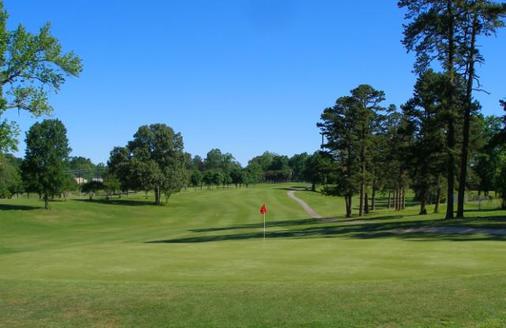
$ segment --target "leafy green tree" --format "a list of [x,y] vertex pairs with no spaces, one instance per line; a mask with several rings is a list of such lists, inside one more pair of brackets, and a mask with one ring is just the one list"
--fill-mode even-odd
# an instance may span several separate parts
[[464,18],[462,23],[463,37],[460,42],[459,48],[466,66],[464,76],[466,83],[465,99],[463,109],[463,137],[461,149],[460,171],[458,195],[457,208],[457,218],[464,218],[464,205],[469,153],[470,133],[470,128],[473,112],[478,107],[473,104],[473,96],[474,84],[478,77],[476,73],[476,64],[484,64],[484,58],[480,51],[481,46],[477,44],[477,38],[484,35],[486,36],[494,34],[500,28],[504,27],[504,18],[506,15],[506,3],[499,4],[488,0],[469,0],[467,1],[457,2],[460,15]]
[[409,52],[414,51],[416,55],[415,71],[419,73],[425,72],[434,60],[438,60],[445,72],[448,83],[445,94],[443,107],[445,108],[447,160],[446,166],[447,184],[447,206],[446,219],[454,218],[454,204],[453,195],[455,187],[456,165],[456,135],[455,128],[457,117],[457,86],[458,80],[456,66],[462,61],[458,54],[458,40],[461,36],[462,18],[457,7],[457,1],[450,1],[402,0],[397,3],[402,8],[406,8],[407,12],[405,16],[409,23],[404,26],[404,36],[403,43]]
[[192,167],[192,169],[202,172],[205,170],[205,166],[204,161],[199,155],[197,155],[193,157],[191,165]]
[[406,104],[402,106],[403,112],[406,122],[406,133],[413,137],[413,141],[406,150],[406,159],[412,179],[412,186],[420,203],[420,214],[427,214],[426,205],[428,203],[430,195],[437,186],[437,181],[444,172],[444,160],[445,156],[444,131],[445,126],[441,117],[441,113],[445,110],[441,107],[444,96],[444,90],[446,86],[445,76],[429,70],[419,77],[415,86],[414,95]]
[[228,186],[233,183],[233,180],[229,173],[222,173],[222,183],[223,187]]
[[57,120],[46,120],[34,124],[27,133],[25,159],[22,165],[23,179],[27,181],[30,189],[42,195],[45,204],[45,208],[48,209],[48,201],[50,196],[52,197],[63,192],[67,176],[68,160],[70,150],[65,128],[61,121]]
[[[188,180],[189,174],[188,167],[184,153],[183,156],[176,156],[169,161],[169,164],[162,169],[162,173],[164,177],[163,182],[161,189],[165,197],[167,203],[171,195],[175,193],[180,192],[183,187],[185,187]],[[181,141],[181,150],[182,148],[182,139]]]
[[478,116],[477,119],[477,123],[481,127],[477,138],[482,142],[479,148],[472,157],[470,162],[472,171],[477,178],[477,184],[474,186],[478,193],[484,192],[486,196],[490,191],[495,189],[497,173],[500,171],[500,165],[501,153],[505,151],[503,143],[496,143],[497,137],[501,132],[501,118],[493,116],[484,117]]
[[[204,168],[206,171],[210,171],[216,176],[211,180],[215,181],[211,185],[221,185],[225,186],[233,183],[232,172],[235,170],[240,170],[241,166],[234,158],[232,154],[228,153],[223,153],[218,149],[213,149],[209,151],[203,163]],[[216,183],[217,179],[218,179],[216,175],[219,173],[220,178],[220,182]],[[193,164],[200,167],[202,166],[198,162]]]
[[203,183],[209,188],[213,186],[219,186],[223,184],[224,184],[224,177],[223,173],[219,170],[214,169],[216,170],[208,170],[204,172],[203,179]]
[[497,181],[498,191],[501,196],[502,200],[501,208],[506,210],[506,163],[503,162],[503,164],[499,175]]
[[23,186],[20,173],[20,169],[15,158],[10,155],[4,155],[0,154],[0,198],[10,198],[14,195],[19,193],[23,191]]
[[278,182],[285,182],[290,180],[291,174],[291,170],[289,166],[289,160],[287,156],[277,155],[273,155],[272,160],[270,164],[264,172],[264,180],[277,183]]
[[110,156],[107,165],[109,174],[111,174],[118,178],[120,182],[122,192],[123,191],[127,191],[130,189],[134,190],[138,185],[134,184],[131,178],[131,157],[129,151],[127,147],[116,147],[110,152]]
[[[352,199],[358,190],[358,185],[361,177],[360,170],[359,156],[360,152],[360,143],[357,134],[357,129],[358,125],[355,107],[355,100],[349,96],[337,98],[335,105],[324,110],[321,116],[321,121],[317,124],[326,138],[326,143],[322,146],[328,150],[330,154],[335,161],[337,176],[337,184],[334,191],[327,190],[328,193],[333,193],[345,197],[346,213],[346,217],[351,217],[352,213]],[[306,164],[306,169],[308,168],[308,164]]]
[[219,186],[222,184],[224,184],[225,178],[222,172],[218,171],[220,170],[214,170],[216,171],[212,171],[212,184],[218,186]]
[[99,181],[91,181],[84,183],[81,187],[81,192],[88,195],[90,200],[92,200],[96,193],[100,190],[104,190],[105,188],[104,183]]
[[244,183],[247,188],[250,184],[254,184],[258,183],[263,182],[264,179],[263,172],[262,168],[259,163],[255,162],[249,162],[249,164],[243,169],[244,177]]
[[87,179],[85,180],[90,181],[95,177],[95,173],[96,167],[89,158],[87,158],[80,156],[70,157],[69,164],[69,168],[74,177],[78,179],[81,183],[81,179]]
[[[484,59],[480,53],[477,38],[481,35],[490,35],[504,25],[504,16],[506,12],[506,5],[484,0],[471,0],[453,1],[400,0],[399,6],[407,9],[406,18],[409,22],[404,27],[404,37],[403,42],[407,49],[416,53],[415,70],[419,73],[425,72],[434,61],[438,61],[447,78],[448,84],[445,90],[444,106],[445,110],[447,158],[447,206],[446,219],[454,218],[454,202],[453,197],[456,172],[457,141],[461,140],[457,214],[457,218],[462,218],[464,214],[464,197],[466,184],[469,153],[470,127],[473,114],[479,107],[474,104],[473,97],[474,83],[477,78],[475,67],[477,63],[482,63]],[[461,127],[461,134],[456,131],[456,127]]]
[[223,167],[224,157],[220,149],[213,149],[208,152],[206,157],[204,161],[204,165],[206,170],[221,170]]
[[292,173],[289,163],[289,157],[265,151],[262,155],[252,158],[248,163],[247,169],[250,182],[254,181],[253,183],[268,181],[271,182],[281,182],[290,180]]
[[332,163],[329,155],[323,152],[318,151],[308,157],[304,166],[305,167],[304,174],[304,180],[311,183],[311,190],[316,192],[316,185],[326,183],[326,178],[331,168]]
[[208,170],[204,172],[202,179],[203,183],[206,185],[209,190],[214,183],[214,172],[210,170]]
[[248,166],[251,167],[251,172],[254,172],[259,175],[257,175],[257,182],[263,182],[265,178],[264,176],[264,172],[268,170],[272,163],[275,154],[266,151],[262,155],[254,157],[248,162]]
[[237,187],[241,186],[244,183],[245,179],[245,171],[240,167],[236,167],[232,169],[230,173],[231,183],[232,183]]
[[160,206],[162,192],[168,199],[172,193],[180,191],[187,181],[186,164],[186,157],[183,148],[183,141],[180,133],[176,133],[168,126],[164,124],[153,124],[149,125],[141,126],[134,135],[134,139],[128,143],[127,147],[117,147],[112,150],[108,164],[111,173],[118,177],[121,183],[123,189],[144,190],[153,190],[155,195],[155,204]]
[[375,130],[381,117],[380,112],[386,110],[380,105],[385,99],[384,92],[375,89],[369,85],[360,85],[351,91],[352,108],[354,109],[354,113],[356,125],[356,132],[355,136],[359,142],[360,148],[358,159],[360,163],[360,183],[359,192],[360,196],[359,201],[359,216],[368,211],[367,189],[371,179],[371,171],[367,169],[373,165],[371,162],[372,157],[372,153],[371,149],[374,138],[373,138]]
[[309,158],[309,156],[305,151],[304,153],[296,154],[291,157],[288,162],[289,168],[291,169],[292,173],[292,177],[291,177],[293,181],[303,181],[304,179],[305,164],[307,159]]
[[75,179],[71,174],[66,174],[65,180],[63,186],[63,191],[61,194],[66,200],[67,195],[72,192],[75,192],[80,190],[80,186],[79,185]]
[[389,185],[389,179],[395,180],[397,179],[392,177],[392,173],[397,171],[391,169],[398,158],[394,157],[391,151],[393,136],[397,134],[401,115],[397,110],[396,105],[390,105],[383,115],[378,115],[375,120],[371,142],[368,175],[370,179],[371,196],[370,199],[370,207],[366,204],[370,210],[376,210],[376,200],[377,192],[387,189],[391,192],[391,184]]
[[[500,164],[499,163],[500,172],[496,179],[496,186],[495,190],[498,191],[502,198],[502,209],[506,209],[506,154],[503,153],[499,160]],[[506,151],[506,134],[506,100],[501,100],[500,104],[503,108],[504,112],[503,121],[503,125],[502,129],[493,139],[491,143],[502,146],[504,151]]]
[[191,174],[190,179],[191,186],[196,187],[202,187],[203,180],[203,176],[200,170],[194,169]]
[[49,24],[44,25],[37,34],[29,33],[23,25],[19,25],[14,31],[7,31],[7,23],[8,15],[4,8],[3,1],[0,1],[0,151],[12,150],[16,148],[16,138],[18,130],[15,123],[2,120],[2,114],[11,109],[24,110],[35,116],[38,116],[52,112],[52,108],[48,100],[49,91],[59,91],[68,76],[78,76],[82,69],[81,60],[72,52],[63,52],[61,44],[51,33]]
[[94,178],[99,179],[103,179],[107,173],[107,168],[106,164],[102,163],[97,163],[99,164],[95,165],[94,172]]
[[254,184],[258,182],[258,172],[254,172],[255,168],[249,166],[243,169],[242,170],[243,180],[243,184],[247,187],[249,187],[250,184]]
[[106,193],[106,197],[109,199],[111,196],[115,194],[121,190],[121,184],[118,178],[114,175],[108,172],[104,175],[103,182],[103,187]]

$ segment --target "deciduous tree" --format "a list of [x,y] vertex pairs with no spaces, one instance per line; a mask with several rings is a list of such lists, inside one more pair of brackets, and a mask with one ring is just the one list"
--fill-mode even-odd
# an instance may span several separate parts
[[57,120],[46,120],[34,124],[27,133],[25,158],[22,165],[23,177],[30,189],[42,195],[47,210],[49,197],[62,193],[64,188],[66,177],[67,179],[68,159],[70,151],[65,128],[61,121]]
[[2,120],[2,114],[9,109],[24,110],[35,116],[46,114],[52,112],[52,107],[49,103],[48,98],[49,93],[53,91],[59,91],[68,76],[78,76],[82,69],[81,60],[72,52],[64,52],[60,43],[51,33],[50,24],[46,24],[35,34],[28,32],[24,26],[20,25],[13,31],[7,31],[7,21],[8,15],[4,8],[3,1],[0,1],[0,151],[16,149],[17,128],[15,123]]

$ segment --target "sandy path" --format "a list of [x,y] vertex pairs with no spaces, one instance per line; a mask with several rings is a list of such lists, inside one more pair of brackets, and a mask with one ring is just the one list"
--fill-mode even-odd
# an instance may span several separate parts
[[288,197],[296,201],[305,211],[310,217],[311,218],[322,218],[322,216],[320,215],[313,209],[304,201],[296,196],[295,195],[295,191],[293,190],[291,190],[287,192],[288,196]]

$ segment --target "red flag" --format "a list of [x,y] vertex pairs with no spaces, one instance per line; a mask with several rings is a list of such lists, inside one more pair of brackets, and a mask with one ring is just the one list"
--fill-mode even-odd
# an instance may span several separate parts
[[260,208],[260,214],[265,215],[267,212],[267,208],[265,202]]

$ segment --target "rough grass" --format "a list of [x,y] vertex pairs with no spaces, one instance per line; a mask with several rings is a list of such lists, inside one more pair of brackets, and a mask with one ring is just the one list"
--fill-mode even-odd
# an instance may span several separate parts
[[[318,220],[307,218],[305,212],[285,194],[288,185],[264,185],[245,189],[225,189],[183,192],[171,198],[168,206],[156,207],[139,195],[111,202],[72,200],[51,203],[51,211],[41,210],[38,200],[0,200],[0,327],[170,326],[175,327],[260,327],[264,326],[317,327],[337,326],[348,327],[378,326],[383,327],[502,327],[506,325],[506,237],[491,234],[397,233],[395,229],[425,226],[467,226],[479,228],[506,228],[506,211],[495,211],[495,203],[483,204],[479,212],[472,203],[465,221],[443,222],[440,215],[416,216],[416,207],[400,212],[380,210],[365,218],[344,219],[342,199],[301,191],[296,194],[326,218]],[[263,201],[269,205],[267,240],[263,241],[262,221],[257,209]]]

